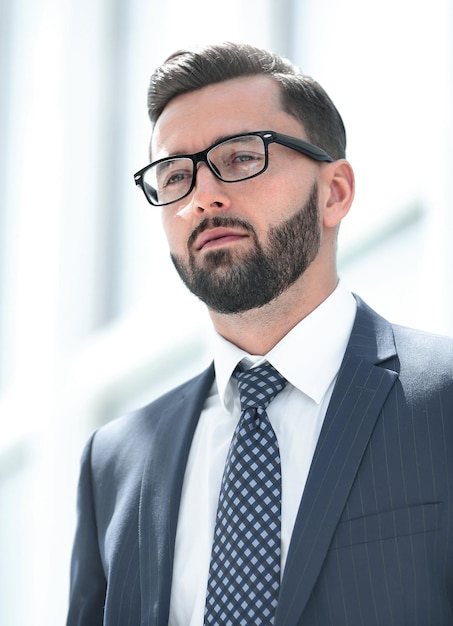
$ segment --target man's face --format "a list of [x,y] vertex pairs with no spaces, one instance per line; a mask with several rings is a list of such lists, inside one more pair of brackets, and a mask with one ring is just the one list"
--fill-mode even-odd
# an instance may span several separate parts
[[[269,147],[269,167],[259,177],[236,183],[225,183],[217,179],[204,163],[198,166],[196,185],[191,194],[180,201],[162,208],[162,218],[175,267],[188,288],[213,310],[222,313],[237,313],[262,306],[280,295],[301,276],[317,256],[321,241],[321,228],[317,202],[319,164],[292,150],[272,143]],[[232,80],[180,96],[169,103],[156,123],[151,145],[152,161],[171,155],[195,153],[228,136],[260,130],[272,130],[307,139],[302,125],[281,109],[278,86],[271,78],[260,76]]]

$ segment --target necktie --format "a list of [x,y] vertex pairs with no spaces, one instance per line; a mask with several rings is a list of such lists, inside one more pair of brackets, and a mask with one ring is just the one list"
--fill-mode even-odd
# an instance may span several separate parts
[[223,475],[219,499],[209,575],[205,615],[205,625],[240,626],[262,626],[272,624],[277,603],[280,581],[281,477],[280,459],[277,439],[267,416],[266,407],[285,386],[287,382],[268,362],[260,366],[244,371],[236,369],[234,374],[237,378],[242,410],[241,417],[232,439]]

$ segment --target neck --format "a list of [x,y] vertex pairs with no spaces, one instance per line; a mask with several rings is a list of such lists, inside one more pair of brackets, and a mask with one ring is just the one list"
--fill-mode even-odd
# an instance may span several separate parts
[[214,311],[209,311],[214,327],[219,334],[229,341],[250,354],[259,355],[265,355],[295,326],[319,306],[334,290],[338,282],[336,275],[322,284],[317,284],[314,290],[305,289],[303,284],[297,283],[265,306],[235,314],[221,314]]

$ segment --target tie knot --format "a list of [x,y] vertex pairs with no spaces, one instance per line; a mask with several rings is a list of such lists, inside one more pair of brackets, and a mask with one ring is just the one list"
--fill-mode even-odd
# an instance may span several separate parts
[[240,395],[241,409],[244,410],[251,407],[261,407],[266,408],[277,394],[284,389],[287,383],[286,379],[269,363],[267,362],[259,366],[247,370],[243,370],[241,365],[237,366],[233,374],[237,380]]

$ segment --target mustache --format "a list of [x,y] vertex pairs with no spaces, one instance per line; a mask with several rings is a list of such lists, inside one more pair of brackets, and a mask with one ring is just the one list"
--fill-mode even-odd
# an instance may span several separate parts
[[226,228],[239,228],[256,236],[254,227],[247,221],[237,218],[226,216],[217,216],[203,219],[193,231],[189,237],[187,245],[191,248],[198,236],[207,229],[223,227]]

